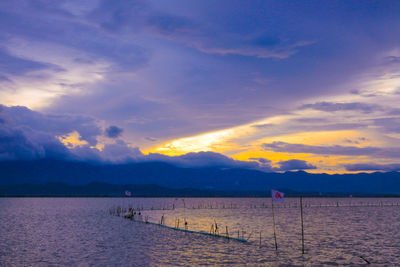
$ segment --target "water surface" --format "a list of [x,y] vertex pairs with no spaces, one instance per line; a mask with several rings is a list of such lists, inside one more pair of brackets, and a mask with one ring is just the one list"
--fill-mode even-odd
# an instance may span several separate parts
[[[305,256],[301,252],[301,240],[300,211],[297,199],[288,199],[283,204],[275,203],[275,212],[278,252],[275,251],[272,222],[271,203],[269,198],[188,198],[182,199],[161,198],[0,198],[0,266],[91,266],[196,265],[239,265],[248,264],[272,266],[293,266],[350,265],[358,266],[365,264],[363,257],[371,262],[375,266],[395,266],[400,264],[400,199],[331,198],[316,198],[304,199]],[[174,226],[179,218],[181,224],[186,218],[189,230],[208,231],[213,223],[217,222],[220,233],[232,236],[248,239],[246,243],[196,234],[190,234],[156,226],[132,221],[108,214],[110,209],[117,206],[129,207],[144,209],[143,215],[148,216],[150,221],[158,222],[163,215],[167,225]]]

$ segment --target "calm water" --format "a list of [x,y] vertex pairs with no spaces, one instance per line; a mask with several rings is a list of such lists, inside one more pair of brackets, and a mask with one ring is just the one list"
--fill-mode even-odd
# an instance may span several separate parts
[[[358,266],[366,264],[360,256],[370,261],[373,266],[400,266],[400,199],[359,199],[355,198],[339,199],[304,199],[305,255],[301,255],[301,242],[300,211],[298,207],[298,199],[289,199],[283,204],[276,204],[275,212],[278,249],[277,254],[274,249],[274,245],[270,199],[231,199],[227,198],[209,199],[171,199],[149,198],[145,199],[91,198],[1,198],[0,203],[0,266],[97,266],[216,265],[235,265],[296,266],[349,265]],[[243,237],[249,241],[244,243],[197,234],[190,234],[156,226],[135,222],[109,214],[109,209],[118,205],[128,207],[154,209],[143,213],[150,221],[158,222],[163,214],[167,225],[174,226],[175,220],[180,219],[180,224],[186,218],[190,230],[209,231],[212,223],[217,222],[221,233],[225,234],[227,225],[230,236]],[[174,205],[175,210],[166,210]]]

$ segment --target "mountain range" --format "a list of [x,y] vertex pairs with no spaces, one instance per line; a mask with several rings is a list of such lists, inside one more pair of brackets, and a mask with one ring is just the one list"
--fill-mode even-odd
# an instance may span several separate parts
[[13,185],[20,188],[28,184],[35,185],[54,183],[60,183],[71,186],[83,186],[92,183],[105,183],[115,185],[149,185],[167,188],[172,196],[175,190],[205,190],[210,194],[210,192],[257,192],[266,191],[273,188],[283,188],[290,191],[299,192],[314,192],[324,194],[400,194],[400,172],[384,172],[349,174],[313,174],[301,171],[279,173],[273,172],[265,172],[253,169],[239,168],[219,168],[215,167],[185,168],[161,162],[148,162],[140,163],[110,164],[74,161],[52,160],[17,161],[0,161],[0,186],[9,188]]

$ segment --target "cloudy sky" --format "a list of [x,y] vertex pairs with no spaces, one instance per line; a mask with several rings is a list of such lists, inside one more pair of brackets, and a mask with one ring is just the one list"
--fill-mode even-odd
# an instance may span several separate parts
[[11,160],[45,158],[68,158],[119,162],[147,160],[168,161],[191,166],[244,166],[271,171],[299,170],[333,173],[365,171],[399,171],[400,165],[400,1],[207,1],[172,0],[166,1],[104,0],[75,1],[14,0],[0,2],[0,160]]

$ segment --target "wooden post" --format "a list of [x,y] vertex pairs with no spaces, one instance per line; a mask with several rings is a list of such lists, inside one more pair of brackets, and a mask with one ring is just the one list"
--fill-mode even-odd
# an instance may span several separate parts
[[215,235],[219,235],[219,232],[217,223],[215,219],[214,218],[215,226]]
[[251,238],[253,231],[249,234],[249,235],[247,239],[246,238],[246,242]]
[[301,226],[302,242],[302,254],[304,254],[304,232],[303,217],[303,210],[302,197],[300,197],[300,203],[301,219]]
[[276,252],[278,248],[276,235],[275,224],[274,209],[273,199],[271,197],[272,209],[273,225],[273,230],[274,236],[275,246]]

